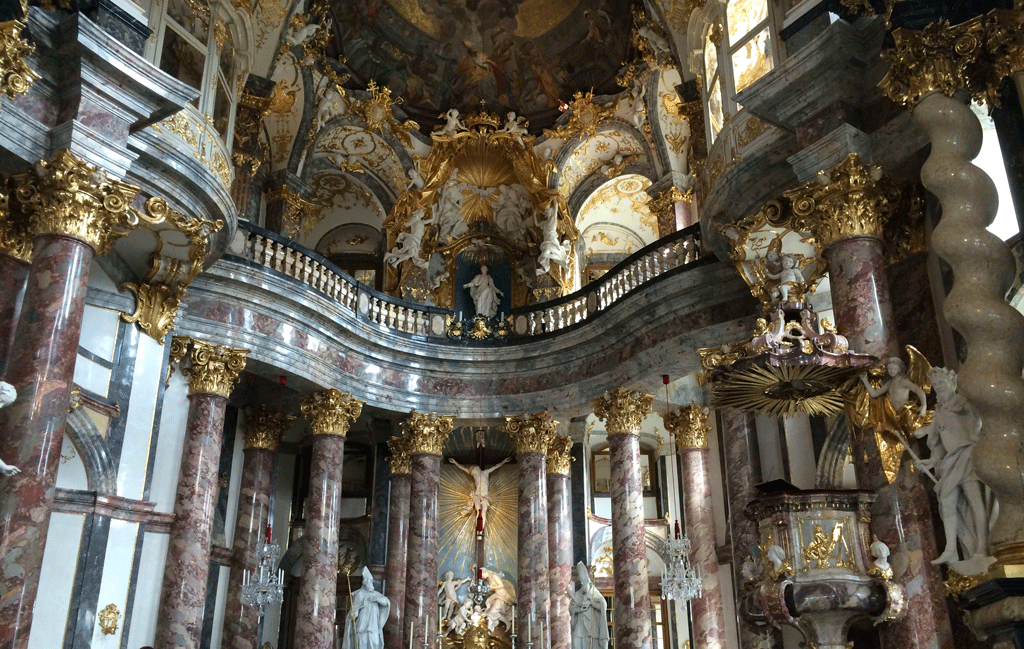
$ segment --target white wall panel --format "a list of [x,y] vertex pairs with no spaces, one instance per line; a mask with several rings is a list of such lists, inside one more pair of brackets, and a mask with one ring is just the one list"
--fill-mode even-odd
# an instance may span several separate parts
[[169,538],[169,534],[145,533],[140,560],[131,621],[128,630],[128,647],[132,648],[150,646],[154,644],[160,594],[163,577],[164,567]]
[[187,397],[187,380],[181,375],[180,371],[176,371],[171,378],[169,387],[165,390],[161,416],[161,420],[149,500],[156,504],[155,512],[173,513],[175,495],[180,467],[189,403]]
[[103,634],[97,621],[93,631],[91,648],[96,649],[114,649],[120,647],[121,636],[124,632],[123,616],[127,609],[128,593],[134,558],[135,546],[139,527],[138,523],[119,520],[110,521],[108,540],[97,604],[97,613],[110,604],[114,604],[121,615],[116,632],[110,635]]
[[33,621],[29,637],[28,649],[52,649],[63,646],[68,621],[70,601],[72,595],[85,518],[85,514],[51,513],[48,534],[40,574],[39,593],[43,596],[37,597],[33,611]]
[[140,335],[128,408],[127,423],[117,476],[118,495],[134,499],[143,499],[146,477],[146,469],[151,447],[157,396],[163,376],[161,372],[165,348],[147,335]]

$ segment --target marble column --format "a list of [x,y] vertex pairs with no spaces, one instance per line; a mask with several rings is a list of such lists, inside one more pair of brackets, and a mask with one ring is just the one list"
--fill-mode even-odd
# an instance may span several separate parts
[[516,627],[518,631],[517,645],[523,649],[529,646],[539,649],[551,648],[549,613],[550,599],[546,472],[546,458],[548,449],[557,434],[557,423],[549,419],[547,411],[531,414],[505,416],[505,428],[515,448],[519,472],[518,491],[518,599]]
[[[742,574],[742,566],[746,556],[758,557],[760,540],[756,522],[746,514],[746,507],[759,494],[755,486],[761,482],[760,454],[758,447],[754,413],[727,411],[719,414],[723,448],[725,476],[728,504],[728,517],[733,558],[732,565],[735,600],[740,603],[745,580]],[[778,630],[765,626],[756,626],[742,618],[742,611],[736,610],[740,618],[737,622],[741,649],[760,649],[782,647],[781,635]]]
[[438,547],[437,516],[441,453],[444,444],[452,430],[454,417],[413,412],[403,424],[404,435],[408,436],[411,472],[409,529],[403,625],[413,624],[412,633],[409,628],[403,628],[404,637],[403,646],[422,647],[426,641],[433,646],[438,625]]
[[174,509],[174,517],[165,564],[154,647],[158,649],[198,649],[205,605],[215,507],[219,489],[218,467],[222,446],[225,411],[228,398],[242,370],[249,350],[235,349],[190,339],[188,352],[182,362],[182,371],[189,379],[189,406]]
[[724,608],[719,575],[719,566],[715,549],[717,540],[712,507],[707,436],[707,416],[699,406],[692,404],[662,416],[666,429],[675,436],[677,449],[682,461],[685,522],[685,532],[691,543],[691,565],[697,569],[702,581],[703,595],[690,601],[695,645],[695,649],[721,649],[726,647]]
[[224,649],[258,649],[258,608],[242,604],[242,584],[245,571],[252,573],[258,571],[258,552],[266,540],[269,522],[269,511],[273,468],[278,444],[294,417],[282,414],[265,405],[260,405],[248,412],[245,419],[243,460],[236,520],[232,547],[233,553],[229,581],[224,624],[223,643]]
[[409,520],[411,477],[411,460],[408,453],[408,439],[404,436],[395,436],[388,440],[388,446],[391,453],[390,459],[391,489],[389,501],[388,524],[387,557],[385,569],[385,592],[391,602],[391,611],[384,628],[384,646],[388,649],[403,649],[403,628],[406,578],[407,572],[407,550],[409,534]]
[[338,570],[340,499],[345,437],[352,422],[360,416],[364,402],[334,388],[310,394],[302,400],[301,411],[308,421],[312,438],[312,453],[309,490],[305,508],[305,551],[302,575],[297,596],[295,646],[310,649],[334,649]]
[[644,417],[651,412],[653,395],[634,392],[619,387],[592,401],[595,415],[606,422],[611,470],[611,506],[615,605],[614,610],[614,645],[616,649],[651,649],[652,645],[648,569],[647,569],[641,469],[639,447],[639,431]]
[[90,263],[96,254],[106,254],[124,231],[125,212],[138,188],[109,179],[104,172],[63,151],[51,160],[38,162],[33,171],[11,178],[21,207],[28,217],[33,243],[21,311],[5,378],[18,391],[15,403],[0,411],[0,447],[4,461],[21,469],[17,475],[0,478],[0,566],[0,646],[22,649],[27,646],[49,521],[49,516],[80,337]]
[[550,595],[549,613],[551,645],[552,649],[571,649],[571,631],[568,593],[572,588],[573,543],[572,532],[572,498],[570,482],[570,473],[572,440],[568,437],[556,437],[548,449],[546,469],[547,490],[548,544]]
[[[824,254],[829,263],[830,281],[837,330],[848,338],[852,350],[873,355],[883,360],[900,354],[886,272],[882,240],[882,223],[889,207],[883,185],[877,181],[882,170],[863,165],[853,153],[827,175],[829,184],[814,183],[813,194],[818,206],[811,218],[816,239],[825,247]],[[952,635],[941,572],[931,561],[937,557],[934,529],[927,490],[908,455],[904,453],[896,479],[890,484],[883,471],[880,450],[873,431],[858,428],[851,433],[851,450],[859,488],[875,491],[877,496],[872,508],[871,532],[891,548],[894,556],[907,567],[893,578],[907,589],[909,616],[881,627],[887,645],[909,649],[952,647]]]
[[0,380],[5,376],[11,354],[13,349],[16,326],[20,316],[26,287],[26,281],[30,268],[29,262],[6,253],[0,248]]

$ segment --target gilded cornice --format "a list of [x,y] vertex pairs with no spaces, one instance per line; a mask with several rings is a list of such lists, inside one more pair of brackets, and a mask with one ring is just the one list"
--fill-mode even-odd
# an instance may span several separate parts
[[555,437],[550,444],[547,451],[546,472],[550,474],[556,474],[570,476],[572,439],[568,437]]
[[653,394],[645,394],[634,391],[629,391],[622,387],[618,387],[613,390],[591,400],[597,418],[606,422],[606,429],[609,434],[630,433],[635,434],[639,432],[644,417],[651,412],[653,400]]
[[343,393],[336,389],[332,388],[327,390],[312,393],[302,400],[300,408],[302,413],[309,422],[313,435],[335,435],[344,437],[347,433],[352,422],[358,418],[365,402],[354,398],[348,393]]
[[403,434],[402,435],[394,436],[387,440],[387,444],[390,452],[389,460],[391,475],[406,475],[411,474],[411,457],[409,453],[410,445],[410,440],[407,435]]
[[816,180],[784,193],[791,202],[793,214],[790,227],[798,231],[811,232],[817,246],[822,249],[836,241],[855,236],[869,236],[882,238],[884,225],[900,195],[891,182],[882,182],[882,170],[876,166],[868,167],[861,163],[856,153],[852,153],[841,163],[830,172],[820,171]]
[[281,439],[287,430],[294,416],[281,413],[267,405],[260,404],[247,413],[244,430],[244,449],[255,449],[276,450]]
[[441,455],[444,444],[453,428],[454,417],[439,415],[435,413],[420,413],[412,411],[407,420],[403,422],[404,435],[408,440],[408,452],[410,456],[420,454]]
[[37,161],[35,170],[12,177],[17,198],[31,215],[31,231],[34,236],[45,234],[63,235],[77,239],[89,245],[101,256],[109,253],[117,239],[126,234],[137,225],[137,214],[128,208],[139,188],[107,177],[103,170],[90,165],[63,148],[53,159]]
[[692,448],[708,448],[707,437],[709,430],[707,422],[707,415],[706,410],[692,403],[686,406],[662,415],[666,429],[675,435],[677,448],[680,451]]
[[509,435],[517,453],[522,454],[534,453],[547,455],[549,447],[557,435],[557,422],[551,420],[546,410],[541,412],[510,416],[505,415],[505,432]]
[[19,37],[26,24],[18,19],[4,22],[0,22],[0,47],[3,51],[0,55],[0,93],[5,93],[9,99],[13,99],[17,96],[26,93],[33,82],[41,77],[31,69],[25,61],[35,50],[35,45]]
[[246,357],[250,350],[231,348],[190,339],[190,352],[187,363],[182,366],[182,373],[189,378],[189,394],[214,394],[227,398],[233,389],[240,373],[245,367]]
[[572,101],[564,105],[563,112],[571,111],[567,122],[554,129],[544,129],[544,135],[550,138],[568,140],[577,135],[587,138],[595,135],[599,124],[603,121],[614,117],[615,107],[605,108],[594,102],[592,92],[576,92]]
[[726,344],[716,347],[697,349],[700,359],[701,371],[696,374],[698,385],[702,386],[706,385],[712,371],[720,365],[728,365],[749,354],[749,340],[730,344]]

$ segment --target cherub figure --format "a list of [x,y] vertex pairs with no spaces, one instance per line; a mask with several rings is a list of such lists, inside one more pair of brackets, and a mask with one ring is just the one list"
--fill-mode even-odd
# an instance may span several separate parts
[[512,134],[518,143],[522,144],[523,140],[523,136],[528,134],[527,129],[520,123],[522,119],[517,117],[515,112],[508,112],[506,123],[499,131],[500,132]]
[[466,128],[460,119],[460,113],[456,108],[452,108],[440,116],[446,120],[446,123],[440,127],[440,134],[450,136],[454,135],[457,131],[463,131],[467,130]]
[[765,275],[769,278],[777,282],[772,292],[778,295],[778,299],[782,302],[789,302],[789,294],[791,290],[801,291],[804,279],[802,274],[799,269],[799,265],[795,256],[787,253],[781,255],[781,268],[777,273],[772,271],[767,266],[765,269]]
[[453,571],[446,571],[444,580],[439,580],[438,585],[438,592],[439,602],[442,607],[442,613],[441,620],[448,620],[458,605],[457,589],[466,583],[470,582],[471,578],[455,579]]
[[466,597],[453,615],[448,621],[446,635],[453,633],[462,634],[471,622],[471,617],[474,611],[474,606],[472,598]]
[[428,267],[428,261],[420,258],[421,245],[426,226],[433,221],[426,219],[424,210],[420,208],[415,210],[411,216],[409,224],[409,232],[401,232],[397,235],[395,248],[385,256],[385,262],[397,268],[403,261],[410,260],[417,266],[424,269]]
[[988,511],[983,494],[983,488],[972,461],[973,449],[978,440],[981,422],[968,401],[957,392],[957,374],[944,368],[931,368],[928,372],[929,379],[935,390],[937,401],[931,422],[924,424],[914,434],[918,437],[926,437],[931,454],[929,458],[918,463],[924,469],[934,469],[937,476],[935,487],[946,538],[945,550],[933,563],[951,563],[959,560],[957,541],[963,547],[966,558],[984,557],[987,551]]

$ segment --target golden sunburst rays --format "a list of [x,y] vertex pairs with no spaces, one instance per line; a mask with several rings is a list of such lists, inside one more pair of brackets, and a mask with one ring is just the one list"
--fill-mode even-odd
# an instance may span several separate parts
[[836,367],[820,365],[785,365],[755,365],[723,374],[715,383],[712,395],[712,406],[721,408],[747,411],[751,410],[777,416],[789,416],[799,411],[814,415],[830,415],[840,411],[843,405],[842,396],[836,388],[843,385],[850,377],[862,370],[858,367]]
[[[438,564],[439,576],[450,570],[458,577],[471,577],[476,555],[475,537],[476,513],[472,504],[473,482],[467,475],[445,463],[441,469],[438,506],[439,558]],[[485,565],[505,574],[517,575],[517,496],[518,468],[504,465],[492,474],[489,481],[490,499],[484,536]]]

